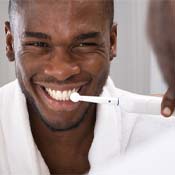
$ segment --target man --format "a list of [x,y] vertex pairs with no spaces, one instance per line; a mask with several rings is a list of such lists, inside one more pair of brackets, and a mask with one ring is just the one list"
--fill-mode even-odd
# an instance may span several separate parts
[[69,100],[71,92],[77,91],[81,94],[86,95],[97,95],[112,97],[117,97],[124,94],[128,95],[129,93],[115,88],[111,80],[108,76],[110,67],[110,63],[116,54],[116,41],[117,31],[116,26],[113,22],[113,0],[94,0],[92,6],[92,1],[86,0],[81,0],[77,1],[73,0],[29,0],[25,1],[19,0],[10,0],[9,7],[10,22],[5,22],[6,40],[6,51],[8,59],[15,62],[17,80],[1,88],[0,93],[1,99],[0,104],[1,108],[0,115],[1,119],[0,136],[1,145],[0,149],[1,155],[0,166],[1,174],[65,174],[69,175],[82,174],[90,174],[98,171],[103,165],[114,157],[119,158],[121,154],[140,144],[148,141],[169,128],[175,128],[173,123],[158,117],[143,116],[136,114],[129,114],[121,110],[118,106],[108,105],[98,105],[80,102],[75,104]]
[[168,90],[164,96],[162,103],[162,108],[161,112],[165,117],[169,117],[173,113],[175,105],[175,76],[174,55],[174,38],[175,14],[175,4],[174,0],[165,0],[167,1],[161,0],[160,1],[154,0],[150,0],[150,4],[148,16],[148,34],[152,45],[156,55],[160,67],[163,74],[164,79],[168,86]]

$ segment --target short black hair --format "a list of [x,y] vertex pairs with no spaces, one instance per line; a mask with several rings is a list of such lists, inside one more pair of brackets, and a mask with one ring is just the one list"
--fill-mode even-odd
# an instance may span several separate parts
[[[103,3],[104,1],[104,15],[105,13],[109,15],[108,16],[110,20],[110,25],[112,26],[114,18],[114,0],[102,0]],[[19,5],[20,5],[25,1],[21,0],[9,0],[9,2],[8,11],[9,19],[12,23],[14,14],[13,12],[17,11],[19,9],[17,9]]]

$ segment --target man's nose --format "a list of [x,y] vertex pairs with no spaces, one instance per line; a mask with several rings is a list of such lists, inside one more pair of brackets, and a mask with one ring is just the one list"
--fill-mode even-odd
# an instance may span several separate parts
[[56,48],[52,57],[49,61],[49,62],[45,68],[44,71],[45,74],[56,78],[57,80],[62,81],[63,81],[71,77],[80,73],[80,68],[78,64],[76,62],[71,56],[70,54],[61,48]]

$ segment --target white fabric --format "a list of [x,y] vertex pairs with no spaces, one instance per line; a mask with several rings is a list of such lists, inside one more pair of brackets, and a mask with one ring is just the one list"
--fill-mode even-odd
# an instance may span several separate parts
[[174,165],[175,159],[175,130],[173,129],[167,132],[166,132],[154,140],[148,142],[141,146],[136,149],[134,149],[129,153],[119,159],[115,158],[111,159],[110,162],[108,162],[97,171],[95,171],[88,175],[118,175],[116,174],[123,175],[174,175],[175,173],[175,169]]
[[5,175],[42,175],[46,175],[50,174],[47,167],[40,154],[34,142],[31,131],[29,121],[28,115],[25,98],[20,89],[17,81],[12,83],[1,89],[0,96],[1,96],[0,107],[1,108],[0,115],[0,131],[1,136],[0,138],[0,142],[2,142],[0,146],[0,152],[3,151],[3,157],[0,157],[1,164],[0,165],[0,174]]
[[[47,166],[34,142],[30,128],[28,112],[27,110],[25,97],[21,91],[17,80],[0,89],[0,165],[0,174],[5,175],[46,175],[50,174]],[[91,167],[89,174],[93,174],[99,171],[102,167],[105,168],[105,164],[113,159],[117,163],[120,159],[120,155],[135,148],[140,145],[153,139],[169,128],[174,128],[175,124],[175,121],[166,120],[157,116],[158,117],[145,116],[141,116],[137,114],[129,114],[120,110],[118,106],[110,105],[99,105],[97,111],[97,119],[94,134],[94,139],[89,152],[89,159]],[[123,94],[127,95],[131,94],[129,93],[115,88],[110,78],[109,77],[107,83],[103,90],[102,96],[106,96],[117,97]],[[114,174],[114,171],[107,175],[116,174],[116,168]]]

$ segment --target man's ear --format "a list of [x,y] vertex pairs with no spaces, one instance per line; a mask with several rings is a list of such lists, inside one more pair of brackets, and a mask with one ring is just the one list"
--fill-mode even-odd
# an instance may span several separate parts
[[14,51],[13,44],[13,37],[10,25],[10,22],[5,22],[5,27],[6,41],[6,55],[9,60],[10,61],[14,61],[15,59]]
[[115,58],[117,54],[117,24],[113,24],[111,29],[110,40],[110,60],[113,60],[114,56]]

